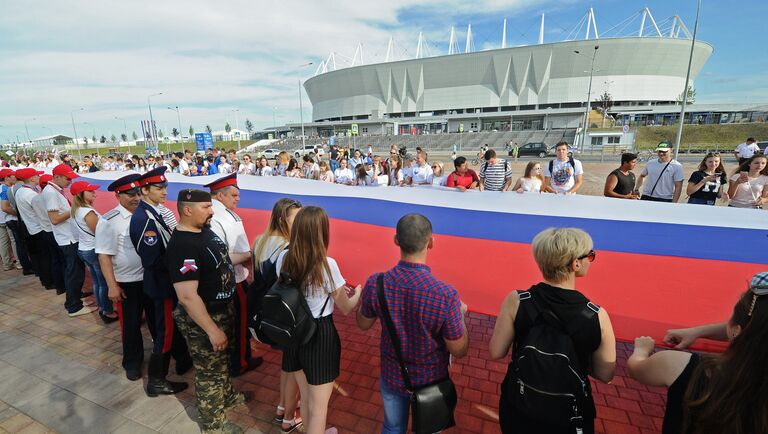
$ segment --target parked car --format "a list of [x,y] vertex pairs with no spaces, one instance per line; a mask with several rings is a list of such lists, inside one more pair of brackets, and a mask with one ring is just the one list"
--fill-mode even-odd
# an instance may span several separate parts
[[265,150],[261,152],[261,156],[265,157],[268,159],[275,159],[280,152],[280,150],[276,149],[265,149]]
[[[578,149],[570,145],[568,145],[568,157],[573,157],[573,154],[578,153]],[[548,155],[552,155],[552,156],[556,155],[556,146],[554,146],[548,150]]]
[[[542,142],[530,142],[532,143],[527,143],[519,147],[518,152],[518,156],[536,156],[540,158],[545,158],[548,152],[548,148],[546,144]],[[508,154],[510,156],[514,156],[514,151],[510,150]]]
[[764,155],[767,154],[768,142],[768,141],[764,141],[760,142],[757,142],[757,144],[760,149]]
[[324,155],[324,151],[322,145],[304,145],[303,148],[298,149],[292,152],[295,158],[299,158],[310,153],[310,152],[315,152],[317,148],[317,154],[321,156]]

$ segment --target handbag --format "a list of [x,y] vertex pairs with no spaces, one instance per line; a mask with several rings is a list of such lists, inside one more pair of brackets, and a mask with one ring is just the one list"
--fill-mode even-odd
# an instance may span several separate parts
[[400,366],[403,379],[407,389],[411,394],[410,404],[412,416],[412,432],[418,434],[433,434],[455,425],[454,412],[457,402],[457,395],[455,387],[449,376],[444,379],[425,385],[414,387],[403,359],[400,341],[390,315],[383,290],[383,275],[379,274],[377,278],[377,295],[385,326],[389,334]]

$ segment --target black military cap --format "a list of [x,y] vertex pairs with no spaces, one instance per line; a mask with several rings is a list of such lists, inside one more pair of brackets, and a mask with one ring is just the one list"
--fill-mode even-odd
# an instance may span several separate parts
[[210,193],[206,191],[197,189],[182,189],[178,195],[177,202],[211,202],[212,198]]
[[140,184],[139,180],[141,177],[141,175],[135,173],[133,174],[126,175],[118,179],[111,183],[108,187],[108,191],[113,191],[119,193],[123,193],[134,194],[139,192]]

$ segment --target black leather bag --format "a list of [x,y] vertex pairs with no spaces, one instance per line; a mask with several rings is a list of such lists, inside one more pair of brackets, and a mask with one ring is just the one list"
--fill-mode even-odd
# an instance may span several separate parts
[[383,289],[383,277],[380,273],[377,278],[377,294],[385,325],[392,341],[406,387],[411,394],[412,432],[418,434],[431,434],[439,432],[455,425],[454,412],[457,402],[457,393],[454,385],[449,376],[443,379],[427,385],[413,387],[406,367],[404,363],[400,341],[390,315]]

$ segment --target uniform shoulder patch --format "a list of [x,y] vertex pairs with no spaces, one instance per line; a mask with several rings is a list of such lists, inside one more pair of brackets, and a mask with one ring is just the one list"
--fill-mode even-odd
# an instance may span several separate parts
[[117,209],[112,209],[103,215],[103,219],[104,218],[107,220],[109,220],[119,215],[119,210]]
[[225,210],[233,217],[233,219],[237,222],[238,222],[242,221],[238,214],[228,209]]
[[149,230],[148,230],[144,232],[143,237],[143,241],[146,245],[151,246],[155,245],[157,243],[158,239],[158,235],[155,231]]

